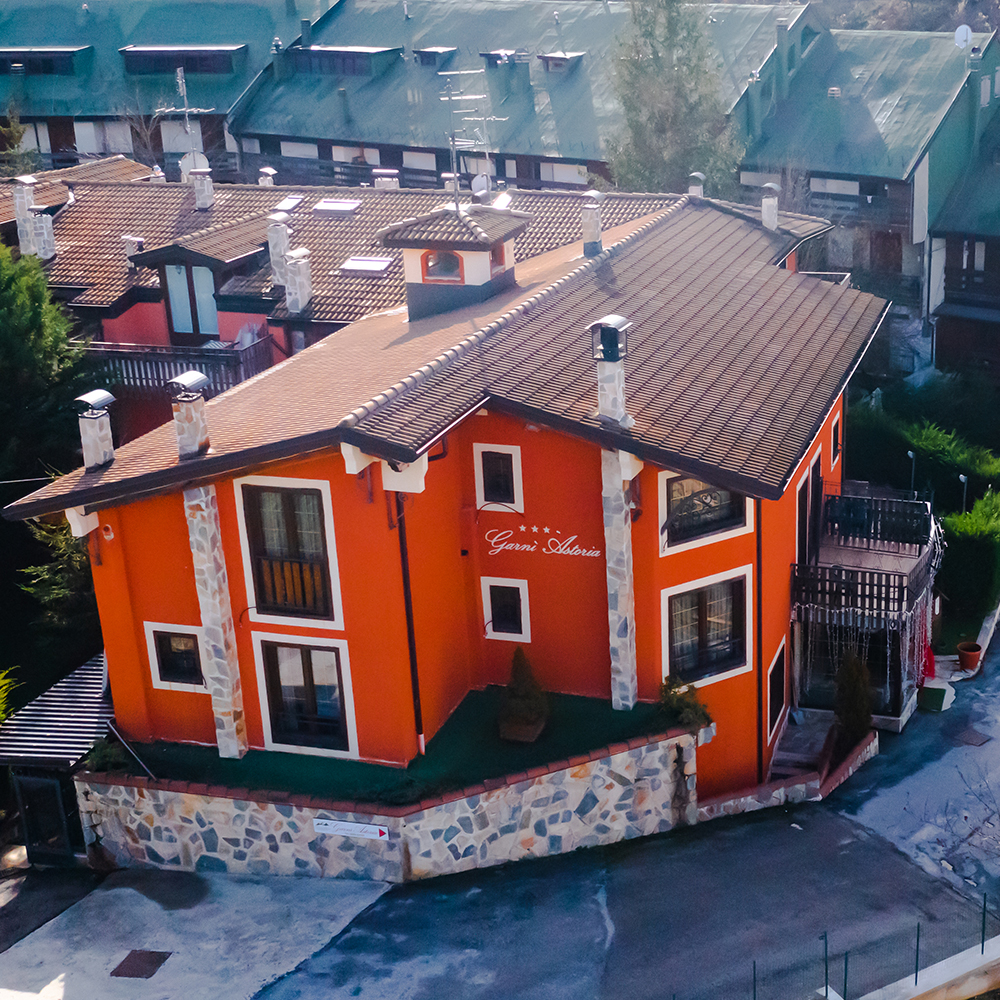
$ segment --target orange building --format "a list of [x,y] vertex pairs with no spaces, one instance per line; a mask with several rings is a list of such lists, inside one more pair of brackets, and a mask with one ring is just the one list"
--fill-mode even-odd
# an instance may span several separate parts
[[174,421],[114,451],[101,397],[81,417],[86,466],[6,508],[5,517],[28,517],[65,510],[76,533],[88,535],[117,723],[130,739],[215,744],[223,756],[240,757],[248,748],[404,765],[419,754],[470,690],[507,681],[514,647],[524,646],[543,688],[609,700],[621,711],[655,697],[666,676],[694,685],[717,725],[717,737],[698,752],[698,793],[711,795],[763,782],[795,692],[792,569],[816,548],[824,493],[839,492],[844,390],[888,308],[881,299],[794,272],[794,250],[801,240],[826,229],[821,222],[722,205],[692,195],[606,234],[603,249],[596,202],[584,210],[585,257],[575,242],[514,265],[510,246],[531,221],[521,213],[489,206],[445,206],[380,231],[387,253],[401,250],[408,297],[423,319],[390,310],[355,322],[243,385],[206,403],[197,377],[172,380]]

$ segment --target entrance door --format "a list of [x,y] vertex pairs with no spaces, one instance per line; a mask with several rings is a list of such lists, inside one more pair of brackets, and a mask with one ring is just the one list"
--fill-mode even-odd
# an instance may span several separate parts
[[56,777],[23,774],[13,771],[12,776],[22,823],[22,830],[29,862],[52,865],[72,862],[76,845],[82,847],[82,834],[72,784],[67,780],[68,788]]

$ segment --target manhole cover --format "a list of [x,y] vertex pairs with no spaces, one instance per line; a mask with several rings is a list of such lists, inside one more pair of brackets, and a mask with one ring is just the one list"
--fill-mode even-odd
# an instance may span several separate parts
[[110,974],[113,977],[140,979],[150,979],[172,953],[168,952],[141,950],[132,950],[126,957]]
[[970,727],[968,727],[957,734],[956,739],[962,743],[973,746],[982,746],[992,738]]

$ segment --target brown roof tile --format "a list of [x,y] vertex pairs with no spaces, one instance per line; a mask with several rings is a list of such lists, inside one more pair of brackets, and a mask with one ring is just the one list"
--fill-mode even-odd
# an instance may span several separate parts
[[398,221],[378,231],[375,236],[388,248],[426,248],[441,249],[484,248],[519,235],[527,229],[532,219],[531,214],[473,204],[455,206],[453,201],[417,218]]

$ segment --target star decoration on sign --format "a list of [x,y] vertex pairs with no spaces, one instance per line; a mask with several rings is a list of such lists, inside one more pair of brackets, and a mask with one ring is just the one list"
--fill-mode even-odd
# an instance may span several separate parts
[[522,532],[526,532],[527,529],[526,526],[522,525],[518,529]]
[[538,533],[538,527],[536,526],[532,526],[532,533]]
[[550,532],[550,528],[545,526],[543,530],[545,534],[549,534]]

